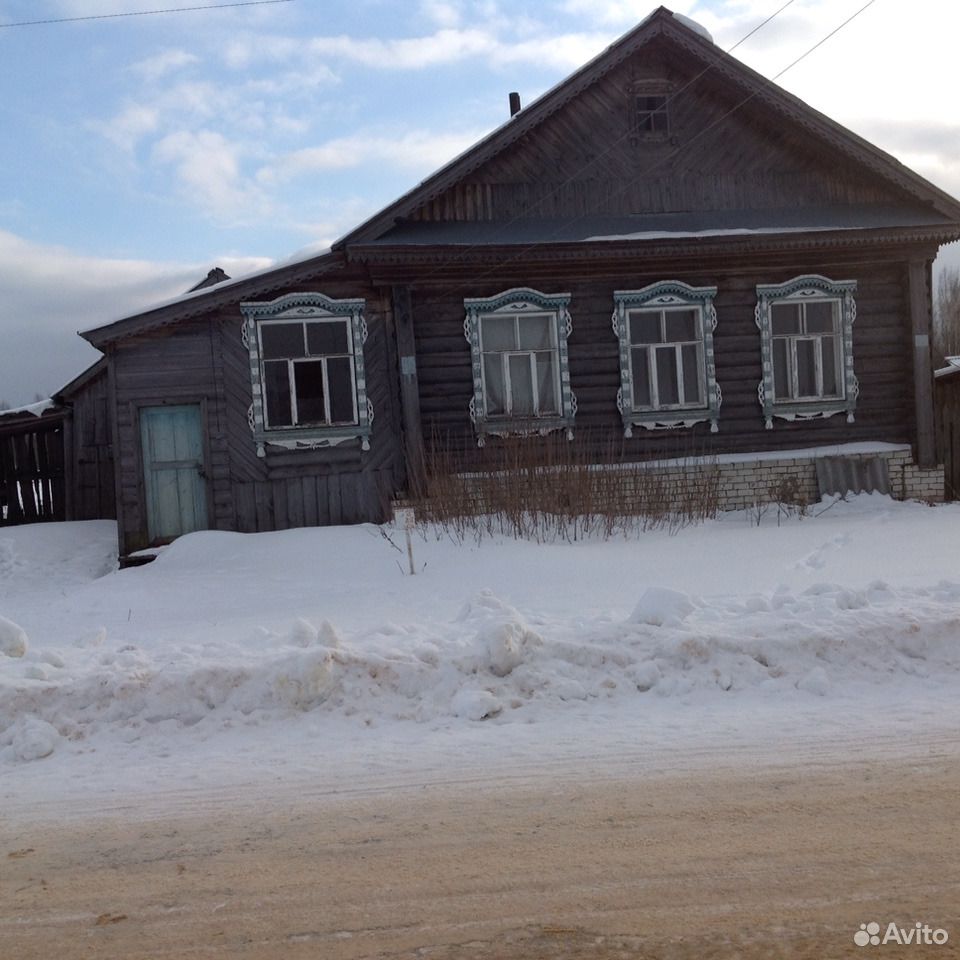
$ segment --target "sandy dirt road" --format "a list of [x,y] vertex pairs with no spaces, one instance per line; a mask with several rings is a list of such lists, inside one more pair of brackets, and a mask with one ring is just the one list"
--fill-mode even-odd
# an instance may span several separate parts
[[[0,955],[7,960],[194,958],[275,958],[465,960],[758,958],[959,957],[960,947],[960,750],[944,737],[897,756],[807,758],[801,763],[723,761],[679,772],[619,769],[606,777],[573,768],[492,782],[479,777],[422,785],[386,783],[326,792],[305,787],[274,795],[184,796],[174,810],[148,804],[63,820],[0,824]],[[918,921],[949,932],[946,945],[857,947],[852,936],[869,920],[913,929]]]

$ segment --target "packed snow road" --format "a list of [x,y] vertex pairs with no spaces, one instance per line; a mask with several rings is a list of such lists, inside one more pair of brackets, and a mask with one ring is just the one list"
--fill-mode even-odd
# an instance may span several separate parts
[[32,821],[24,828],[0,827],[3,913],[0,928],[3,956],[17,960],[201,958],[271,958],[482,960],[753,958],[831,958],[863,956],[853,937],[869,922],[916,932],[918,923],[950,937],[944,945],[884,946],[883,956],[957,957],[960,940],[960,773],[957,741],[945,733],[902,743],[845,744],[791,745],[779,760],[734,749],[725,755],[678,758],[680,772],[645,767],[640,755],[602,766],[546,763],[496,780],[483,775],[415,784],[414,778],[388,777],[326,791],[317,782],[256,787],[234,795],[201,790],[130,806],[121,801],[57,822]]

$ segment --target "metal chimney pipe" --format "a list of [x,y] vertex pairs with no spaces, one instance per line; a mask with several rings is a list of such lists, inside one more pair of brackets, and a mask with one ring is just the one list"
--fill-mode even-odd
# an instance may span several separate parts
[[519,92],[509,92],[509,100],[510,116],[513,117],[521,110],[521,104]]

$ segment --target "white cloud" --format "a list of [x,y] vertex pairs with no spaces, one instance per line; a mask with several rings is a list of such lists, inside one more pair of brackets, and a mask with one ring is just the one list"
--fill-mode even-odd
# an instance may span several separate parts
[[177,189],[190,202],[218,220],[231,223],[246,222],[270,215],[270,207],[265,197],[242,175],[241,162],[243,147],[214,130],[178,131],[163,138],[153,148],[154,161],[173,167]]
[[172,72],[200,62],[200,58],[196,55],[181,49],[169,49],[131,65],[130,70],[149,82],[154,82]]
[[609,44],[611,33],[591,32],[552,33],[542,26],[537,30],[528,21],[525,39],[502,39],[494,27],[445,28],[424,36],[409,38],[357,38],[345,35],[299,38],[272,36],[237,38],[224,46],[222,53],[225,63],[234,70],[247,69],[252,63],[268,60],[279,62],[310,60],[315,57],[331,58],[354,63],[376,70],[406,70],[419,71],[481,58],[492,65],[522,63],[555,65],[568,70],[578,66]]
[[447,162],[479,139],[483,132],[478,131],[438,134],[425,131],[408,131],[394,136],[358,134],[333,139],[320,146],[297,150],[261,168],[257,175],[258,182],[273,185],[312,173],[353,168],[375,163],[389,163],[393,166],[426,173]]
[[157,130],[159,123],[159,113],[157,109],[141,104],[131,103],[126,106],[115,116],[107,121],[91,125],[120,149],[126,152],[132,152],[143,137]]
[[182,293],[200,281],[215,264],[221,266],[233,278],[270,265],[269,259],[252,257],[220,257],[205,263],[177,263],[91,257],[59,246],[37,244],[0,229],[0,300],[4,305],[4,349],[0,353],[0,399],[14,406],[31,401],[36,393],[46,396],[61,387],[96,359],[98,354],[75,332],[110,322]]
[[420,0],[419,8],[422,16],[442,27],[456,27],[461,21],[461,11],[458,4],[441,0]]

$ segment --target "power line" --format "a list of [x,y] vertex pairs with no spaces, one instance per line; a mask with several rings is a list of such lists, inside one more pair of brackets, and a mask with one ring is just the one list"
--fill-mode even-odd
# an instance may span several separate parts
[[64,18],[56,18],[6,23],[0,23],[0,28],[16,27],[100,20],[185,12],[243,7],[292,2],[292,0],[238,0],[238,2],[220,3],[216,4],[115,13]]

